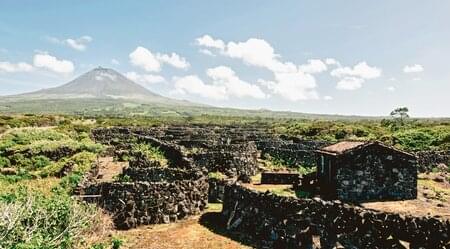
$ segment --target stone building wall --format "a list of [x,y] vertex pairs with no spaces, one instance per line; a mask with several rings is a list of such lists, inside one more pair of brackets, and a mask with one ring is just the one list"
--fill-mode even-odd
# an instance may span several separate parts
[[226,229],[249,235],[258,243],[257,248],[311,248],[313,235],[320,237],[320,248],[336,248],[337,241],[346,248],[405,248],[400,244],[400,240],[410,243],[410,248],[442,248],[450,246],[450,222],[430,217],[422,217],[402,216],[397,214],[378,212],[354,206],[337,201],[325,201],[318,199],[301,199],[293,197],[287,197],[277,196],[269,192],[264,193],[250,190],[238,185],[226,185],[225,189],[223,209],[222,213],[226,221]]
[[376,145],[372,145],[351,154],[340,156],[332,166],[337,168],[335,177],[336,185],[337,199],[348,201],[386,200],[396,200],[415,199],[417,196],[417,168],[415,159],[409,156],[405,156],[400,152],[394,151],[387,148]]

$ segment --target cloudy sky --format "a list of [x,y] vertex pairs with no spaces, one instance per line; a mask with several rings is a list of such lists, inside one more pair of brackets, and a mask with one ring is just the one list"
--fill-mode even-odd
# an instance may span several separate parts
[[215,1],[128,1],[27,1],[1,0],[0,5],[0,95],[9,95],[60,85],[97,66],[113,68],[153,91],[166,96],[219,106],[258,109],[287,110],[314,113],[376,115],[386,115],[397,106],[408,106],[413,116],[450,116],[450,65],[447,60],[450,55],[450,1],[389,0],[375,1],[346,0],[342,1]]

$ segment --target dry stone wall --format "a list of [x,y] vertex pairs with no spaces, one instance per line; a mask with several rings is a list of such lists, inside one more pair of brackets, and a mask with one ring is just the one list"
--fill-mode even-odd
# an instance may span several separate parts
[[197,154],[192,157],[197,166],[207,168],[211,172],[220,172],[229,176],[249,175],[247,176],[255,175],[258,169],[257,161],[258,153],[254,142],[247,142],[247,143],[224,145],[219,145],[214,147],[203,153]]
[[397,214],[378,212],[342,203],[338,201],[325,201],[318,199],[305,199],[277,196],[269,192],[263,193],[250,190],[238,185],[226,185],[225,190],[223,208],[223,214],[227,222],[227,230],[236,231],[252,236],[258,243],[258,248],[312,248],[313,235],[320,237],[320,248],[335,248],[338,242],[346,248],[405,248],[399,240],[409,243],[410,248],[450,248],[450,222],[431,217],[422,217],[402,216]]
[[438,165],[443,164],[450,168],[450,150],[446,150],[448,151],[428,151],[416,152],[415,155],[416,155],[419,169],[420,172],[429,172],[433,170],[433,168],[437,167]]
[[173,222],[191,215],[200,213],[207,206],[207,197],[208,185],[205,177],[194,180],[179,180],[171,182],[150,182],[146,181],[136,182],[107,182],[91,185],[84,190],[85,195],[101,195],[96,199],[90,201],[95,201],[106,210],[113,214],[113,219],[116,227],[120,229],[126,229],[133,228],[139,225],[165,223]]
[[290,166],[315,166],[315,153],[314,151],[328,144],[327,142],[318,141],[300,140],[296,139],[294,143],[292,140],[285,140],[277,139],[279,140],[258,141],[257,144],[258,149],[262,152],[262,156],[269,155],[274,158],[281,159]]

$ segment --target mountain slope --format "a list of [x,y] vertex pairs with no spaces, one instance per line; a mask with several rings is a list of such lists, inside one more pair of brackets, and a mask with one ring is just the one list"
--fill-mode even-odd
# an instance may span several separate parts
[[102,99],[118,99],[141,103],[155,103],[165,105],[191,105],[200,106],[190,102],[171,99],[154,93],[140,85],[130,80],[121,74],[114,70],[105,68],[98,67],[88,72],[65,84],[60,86],[23,94],[9,96],[5,97],[10,100],[21,101],[45,99]]

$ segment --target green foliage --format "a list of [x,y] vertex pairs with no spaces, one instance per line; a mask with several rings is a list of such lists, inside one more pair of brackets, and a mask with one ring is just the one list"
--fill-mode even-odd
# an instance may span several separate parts
[[226,178],[226,177],[223,173],[219,172],[209,172],[208,174],[208,178],[216,179],[218,180],[222,180]]
[[0,156],[0,168],[10,167],[11,163],[10,165],[10,160],[6,157]]
[[117,175],[113,177],[116,181],[121,182],[131,182],[131,177],[128,175],[118,174],[120,175]]
[[113,237],[111,241],[112,245],[112,249],[121,249],[119,248],[123,245],[124,241],[122,239],[114,237],[114,239]]
[[0,167],[13,167],[22,171],[26,171],[30,174],[42,176],[43,177],[56,175],[67,165],[72,165],[72,170],[78,172],[85,172],[90,168],[96,157],[96,154],[103,150],[103,146],[95,143],[91,141],[88,135],[82,131],[78,132],[73,130],[63,132],[52,129],[25,128],[13,130],[3,136],[0,140]]
[[137,153],[141,153],[143,154],[148,158],[152,160],[159,161],[162,166],[166,166],[168,165],[168,161],[161,150],[160,149],[156,147],[152,147],[151,145],[143,143],[136,143],[138,144],[133,144],[132,149],[132,154]]
[[63,193],[56,193],[50,196],[45,196],[38,193],[31,193],[23,189],[13,196],[0,198],[0,217],[8,217],[8,219],[0,219],[0,248],[46,248],[50,249],[57,248],[77,248],[84,238],[83,234],[87,233],[95,223],[98,212],[94,206],[79,203],[68,195]]
[[317,169],[314,165],[314,167],[310,167],[300,166],[298,168],[298,172],[302,175],[304,175],[312,173],[317,171]]

